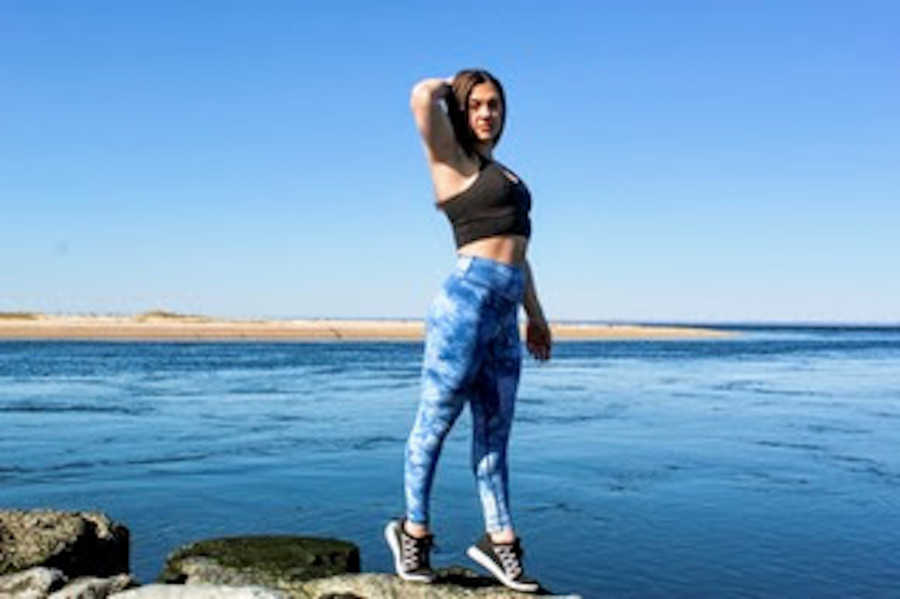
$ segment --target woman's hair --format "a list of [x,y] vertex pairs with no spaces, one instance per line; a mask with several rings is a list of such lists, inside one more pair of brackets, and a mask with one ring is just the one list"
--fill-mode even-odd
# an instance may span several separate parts
[[469,124],[469,97],[473,88],[477,85],[488,82],[492,83],[498,91],[501,102],[501,120],[498,132],[493,141],[494,147],[498,143],[504,128],[507,111],[506,102],[503,88],[499,81],[486,70],[478,69],[467,69],[458,72],[454,77],[452,83],[452,91],[456,101],[453,103],[451,96],[447,98],[448,113],[457,139],[461,146],[467,154],[472,155],[475,151],[476,138]]

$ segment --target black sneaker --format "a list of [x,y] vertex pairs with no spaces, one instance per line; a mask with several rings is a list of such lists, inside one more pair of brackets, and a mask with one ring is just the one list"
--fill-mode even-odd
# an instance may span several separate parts
[[385,538],[393,554],[396,572],[403,580],[430,583],[434,581],[435,575],[430,566],[430,550],[433,543],[433,536],[429,535],[423,538],[417,538],[407,534],[404,529],[404,520],[390,520],[384,531]]
[[517,538],[513,543],[505,544],[493,543],[487,533],[476,544],[468,548],[467,555],[486,569],[508,588],[523,592],[534,592],[538,590],[540,585],[536,581],[525,576],[522,564],[522,557],[524,552]]

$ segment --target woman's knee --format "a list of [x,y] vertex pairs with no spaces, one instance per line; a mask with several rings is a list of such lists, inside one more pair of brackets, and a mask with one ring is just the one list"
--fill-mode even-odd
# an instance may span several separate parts
[[496,450],[489,450],[479,451],[479,448],[474,448],[471,463],[472,470],[476,479],[489,479],[506,471],[507,465],[505,448]]

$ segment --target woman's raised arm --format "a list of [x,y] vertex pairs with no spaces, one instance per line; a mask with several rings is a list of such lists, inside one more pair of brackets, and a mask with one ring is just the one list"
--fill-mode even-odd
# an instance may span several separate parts
[[449,79],[429,78],[421,81],[412,88],[410,104],[417,127],[425,143],[430,163],[438,162],[454,165],[459,161],[460,150],[445,103],[455,101]]

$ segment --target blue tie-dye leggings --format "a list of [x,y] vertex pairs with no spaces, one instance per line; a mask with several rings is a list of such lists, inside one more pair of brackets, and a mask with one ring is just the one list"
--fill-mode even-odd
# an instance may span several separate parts
[[405,494],[408,520],[427,525],[430,490],[443,441],[468,399],[472,414],[473,432],[471,460],[482,504],[487,532],[494,532],[513,527],[509,511],[508,476],[506,455],[521,365],[521,347],[517,319],[525,282],[523,268],[477,257],[461,256],[453,273],[446,281],[431,306],[426,322],[425,354],[422,371],[421,398],[416,418],[406,446],[405,473]]

